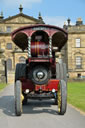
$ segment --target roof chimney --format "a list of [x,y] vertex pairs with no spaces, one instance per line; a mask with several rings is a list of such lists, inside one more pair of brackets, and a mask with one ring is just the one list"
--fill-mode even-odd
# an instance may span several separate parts
[[76,26],[83,25],[83,23],[82,18],[78,18],[76,22]]
[[67,26],[65,21],[63,27],[65,29],[67,29]]
[[2,21],[4,17],[3,14],[3,12],[1,12],[0,17],[0,21]]
[[70,20],[71,22],[70,18],[67,19],[68,25],[69,27],[70,25]]

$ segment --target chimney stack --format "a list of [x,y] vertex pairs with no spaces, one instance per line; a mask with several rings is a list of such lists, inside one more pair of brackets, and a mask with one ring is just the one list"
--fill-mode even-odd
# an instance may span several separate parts
[[78,18],[76,22],[76,26],[83,25],[83,23],[82,18]]
[[68,25],[69,27],[70,25],[70,20],[71,22],[70,18],[67,19]]
[[1,12],[0,17],[0,21],[2,21],[4,17],[3,14],[3,12]]

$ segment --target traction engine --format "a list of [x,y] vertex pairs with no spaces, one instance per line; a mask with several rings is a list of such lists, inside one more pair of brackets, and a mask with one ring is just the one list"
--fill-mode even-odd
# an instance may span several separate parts
[[57,61],[58,52],[60,52],[62,48],[65,44],[67,41],[67,32],[60,28],[55,26],[39,24],[40,25],[25,26],[27,27],[20,28],[16,30],[11,34],[13,42],[21,49],[24,51],[27,51],[28,55],[28,56],[26,59],[25,63],[19,63],[16,65],[15,76],[15,86],[14,84],[15,90],[15,112],[17,116],[20,116],[22,113],[22,104],[27,104],[28,99],[40,99],[38,100],[47,99],[54,99],[56,105],[58,105],[58,112],[60,115],[64,115],[66,111],[67,101],[67,80],[66,75],[67,73],[66,68],[66,64],[60,61]]

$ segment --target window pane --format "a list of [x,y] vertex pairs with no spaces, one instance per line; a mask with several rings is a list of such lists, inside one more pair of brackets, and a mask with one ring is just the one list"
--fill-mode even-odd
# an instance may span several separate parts
[[80,47],[80,39],[76,39],[76,47]]
[[76,57],[76,68],[81,68],[82,66],[82,58],[80,57]]
[[10,50],[11,48],[12,50],[12,43],[7,43],[7,44],[6,48]]
[[11,31],[11,27],[9,26],[7,26],[7,32],[10,33]]

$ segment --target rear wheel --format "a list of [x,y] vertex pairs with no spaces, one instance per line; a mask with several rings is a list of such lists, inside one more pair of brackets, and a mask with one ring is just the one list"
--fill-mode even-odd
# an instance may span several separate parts
[[56,63],[56,79],[63,80],[66,82],[67,82],[67,73],[66,64],[64,63]]
[[66,82],[64,80],[60,80],[60,82],[58,86],[58,112],[60,115],[64,115],[66,111],[67,105],[67,89]]
[[21,83],[18,79],[15,84],[15,113],[17,116],[21,116],[22,112],[22,98],[23,100],[22,91]]
[[26,64],[22,63],[18,63],[16,66],[15,75],[15,81],[19,80],[21,77],[26,77]]

